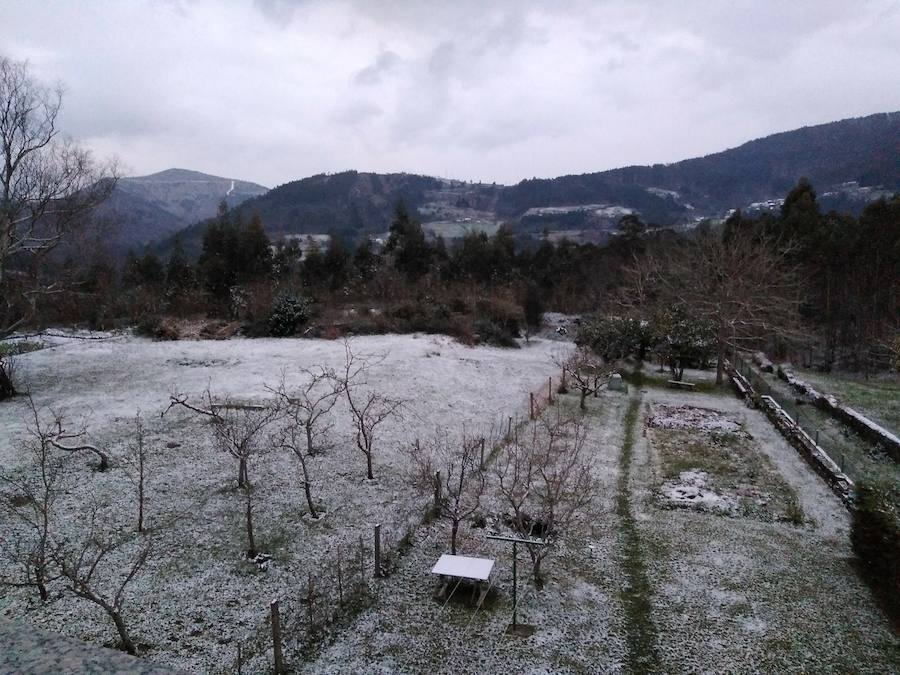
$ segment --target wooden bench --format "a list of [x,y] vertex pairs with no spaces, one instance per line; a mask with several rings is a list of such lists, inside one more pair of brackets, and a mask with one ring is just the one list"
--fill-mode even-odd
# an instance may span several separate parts
[[681,388],[691,390],[695,389],[695,384],[687,382],[675,380],[668,380],[668,385],[673,388]]

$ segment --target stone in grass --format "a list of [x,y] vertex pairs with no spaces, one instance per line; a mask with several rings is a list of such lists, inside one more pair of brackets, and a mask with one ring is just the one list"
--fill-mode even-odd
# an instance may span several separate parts
[[611,377],[608,384],[608,389],[611,391],[627,392],[627,385],[624,381],[620,373],[614,373]]

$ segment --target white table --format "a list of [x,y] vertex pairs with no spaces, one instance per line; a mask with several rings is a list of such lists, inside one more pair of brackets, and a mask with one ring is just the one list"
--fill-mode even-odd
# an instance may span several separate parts
[[[473,590],[473,599],[476,589],[482,588],[482,583],[488,580],[494,566],[494,560],[457,555],[443,554],[433,567],[431,573],[443,577],[445,582],[438,595],[443,596],[446,591],[449,577],[459,579],[465,579],[477,582]],[[482,596],[486,593],[486,589],[482,589]]]

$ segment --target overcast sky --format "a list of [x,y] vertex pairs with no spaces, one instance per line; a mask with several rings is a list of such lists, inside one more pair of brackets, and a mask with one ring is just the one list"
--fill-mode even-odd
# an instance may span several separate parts
[[529,177],[588,172],[630,164],[667,162],[717,151],[776,131],[900,108],[900,3],[896,0],[787,2],[758,0],[557,2],[418,1],[212,0],[43,2],[32,0],[0,0],[0,54],[29,61],[39,78],[66,84],[62,125],[68,133],[104,155],[114,154],[135,176],[177,166],[274,185],[316,173],[346,170],[400,171],[508,183]]

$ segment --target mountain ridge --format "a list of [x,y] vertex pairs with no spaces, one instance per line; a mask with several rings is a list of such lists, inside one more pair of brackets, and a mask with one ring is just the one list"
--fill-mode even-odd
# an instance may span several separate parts
[[[724,218],[731,209],[774,209],[801,176],[809,179],[822,197],[823,208],[860,209],[868,200],[900,190],[900,112],[888,112],[789,130],[753,140],[719,152],[666,164],[636,165],[596,172],[522,181],[514,185],[475,183],[404,173],[383,174],[353,170],[312,176],[285,183],[242,202],[238,208],[247,215],[258,212],[270,236],[340,233],[347,237],[378,236],[387,231],[398,198],[417,211],[425,229],[435,236],[455,237],[473,229],[492,232],[503,222],[510,223],[518,233],[538,235],[546,231],[584,241],[603,241],[623,215],[633,212],[646,221],[663,226],[688,227],[704,219]],[[182,239],[197,243],[206,224],[199,221],[182,232]]]

